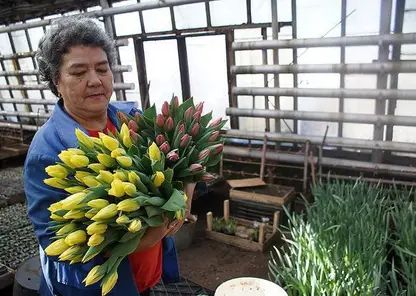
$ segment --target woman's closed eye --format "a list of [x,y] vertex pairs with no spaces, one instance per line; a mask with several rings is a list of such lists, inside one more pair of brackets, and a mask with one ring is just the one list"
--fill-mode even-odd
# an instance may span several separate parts
[[108,68],[98,68],[96,71],[101,74],[106,74],[108,72]]

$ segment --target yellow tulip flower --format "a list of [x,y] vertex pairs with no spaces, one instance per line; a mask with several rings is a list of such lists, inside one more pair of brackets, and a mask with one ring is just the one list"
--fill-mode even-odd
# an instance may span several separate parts
[[81,168],[85,167],[89,165],[89,159],[87,156],[81,155],[72,155],[70,159],[72,165],[76,168]]
[[162,174],[164,173],[159,171],[157,172],[156,173],[154,177],[153,182],[153,183],[156,187],[160,187],[163,182],[164,182],[165,178],[164,174]]
[[69,186],[68,182],[65,180],[57,178],[49,178],[44,180],[44,183],[52,187],[60,189],[64,189]]
[[66,178],[68,174],[68,170],[64,167],[60,165],[51,165],[53,166],[48,166],[45,170],[47,174],[51,177],[57,178],[60,179],[64,179]]
[[75,230],[77,225],[74,223],[68,223],[56,232],[57,235],[62,235],[66,234]]
[[79,244],[85,243],[87,239],[87,236],[84,230],[77,230],[77,231],[70,233],[65,239],[65,243],[71,246]]
[[81,143],[90,149],[93,149],[94,147],[94,143],[92,139],[82,131],[81,130],[77,128],[75,132],[77,138],[80,143]]
[[99,133],[99,136],[102,141],[104,146],[111,151],[112,151],[118,148],[119,146],[119,141],[116,139],[102,133]]
[[125,212],[131,212],[135,211],[140,208],[139,204],[133,199],[129,198],[121,201],[117,204],[117,210]]
[[116,158],[117,162],[122,166],[126,168],[129,168],[132,164],[132,159],[128,156],[120,156]]
[[96,221],[106,220],[111,218],[115,216],[117,213],[117,205],[115,204],[109,204],[109,205],[99,211],[91,220]]
[[94,222],[91,224],[86,228],[88,235],[99,234],[104,234],[108,227],[107,224],[95,222]]
[[110,275],[111,276],[107,276],[103,279],[102,288],[102,296],[104,296],[108,294],[114,287],[117,282],[118,278],[118,274],[116,270],[115,272]]
[[106,268],[101,268],[101,266],[99,265],[97,265],[90,270],[87,276],[84,280],[85,285],[88,286],[93,284],[96,283],[102,279],[105,274],[106,270]]
[[115,164],[115,160],[110,155],[104,154],[98,154],[97,157],[98,161],[103,165],[109,168],[114,166]]
[[99,210],[109,205],[109,201],[104,199],[94,199],[96,200],[92,200],[87,203],[89,207],[90,206],[91,207]]
[[124,186],[122,181],[118,179],[114,179],[112,183],[111,182],[111,187],[109,191],[108,190],[108,194],[117,197],[123,197],[125,193],[124,190]]
[[63,216],[63,218],[70,220],[71,219],[80,219],[84,217],[84,212],[78,209],[72,209]]
[[128,228],[128,231],[133,233],[137,232],[141,229],[142,225],[140,220],[136,219],[134,219],[130,224]]
[[49,256],[58,256],[60,255],[70,247],[65,241],[65,239],[58,239],[52,243],[45,249],[45,253]]
[[65,188],[65,192],[66,191],[71,194],[80,193],[78,192],[82,192],[87,188],[83,186],[73,186]]
[[130,196],[133,197],[134,195],[137,191],[136,186],[133,184],[129,182],[123,182],[124,190],[125,193]]
[[127,155],[126,151],[122,148],[118,148],[114,150],[111,153],[111,157],[115,158],[120,156],[124,156]]
[[108,171],[104,170],[102,170],[99,172],[99,176],[98,174],[97,179],[106,183],[111,184],[114,178],[112,173]]
[[130,221],[129,217],[125,215],[121,215],[123,216],[118,217],[116,221],[117,224],[122,225],[129,223]]
[[101,170],[105,170],[106,168],[103,164],[99,163],[93,163],[89,165],[88,164],[88,168],[92,170],[96,173],[98,174],[100,171]]
[[149,148],[148,154],[150,159],[156,161],[160,160],[161,157],[159,148],[158,148],[157,144],[153,142]]
[[84,177],[82,180],[84,184],[91,188],[94,187],[101,186],[102,184],[98,181],[96,180],[94,176],[86,176],[88,177]]
[[80,192],[69,196],[60,202],[62,202],[62,209],[67,210],[72,210],[77,208],[80,206],[79,203],[87,194],[83,192]]

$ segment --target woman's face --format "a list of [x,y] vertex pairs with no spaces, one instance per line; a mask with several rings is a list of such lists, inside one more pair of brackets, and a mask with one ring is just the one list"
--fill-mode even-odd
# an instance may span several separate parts
[[65,107],[69,113],[80,117],[91,116],[102,113],[106,110],[113,91],[113,75],[110,69],[106,53],[99,47],[79,46],[75,46],[70,48],[69,52],[63,56],[59,76],[57,83],[57,88],[63,98]]

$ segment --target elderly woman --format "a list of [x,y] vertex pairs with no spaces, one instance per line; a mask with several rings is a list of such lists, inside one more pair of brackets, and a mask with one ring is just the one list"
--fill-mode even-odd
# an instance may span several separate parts
[[[100,132],[114,131],[117,127],[116,114],[118,110],[131,113],[136,112],[132,103],[109,104],[113,91],[113,75],[112,71],[116,58],[113,42],[97,25],[93,20],[86,18],[66,18],[53,23],[50,29],[40,41],[37,57],[40,72],[43,80],[47,82],[50,89],[59,99],[50,118],[36,134],[31,144],[25,164],[25,189],[28,206],[28,215],[33,224],[40,246],[39,250],[42,269],[42,276],[39,295],[85,295],[92,296],[101,294],[99,283],[86,287],[82,281],[93,266],[100,264],[105,258],[98,256],[86,264],[79,263],[70,265],[66,262],[59,262],[56,257],[46,257],[44,250],[50,242],[52,233],[47,230],[49,219],[48,207],[66,196],[64,191],[51,188],[42,181],[47,178],[45,168],[59,161],[58,155],[61,151],[78,145],[74,129],[79,128],[92,136],[96,135]],[[179,276],[176,250],[171,236],[181,227],[181,222],[173,222],[169,224],[167,220],[162,226],[147,230],[135,252],[122,262],[119,268],[118,282],[112,291],[112,295],[132,296],[149,294],[149,288],[156,284],[163,275],[164,281],[175,281]],[[192,196],[195,185],[188,185],[186,189],[188,196]]]

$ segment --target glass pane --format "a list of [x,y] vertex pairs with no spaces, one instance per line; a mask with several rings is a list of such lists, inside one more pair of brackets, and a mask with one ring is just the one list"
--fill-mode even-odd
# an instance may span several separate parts
[[[205,37],[195,37],[186,39],[188,58],[190,79],[191,91],[195,104],[204,100],[204,114],[211,109],[213,112],[213,118],[226,117],[225,110],[229,106],[226,63],[225,40],[224,36],[209,36]],[[229,127],[229,120],[226,126]]]
[[347,123],[343,123],[343,137],[347,138],[351,138],[364,139],[372,140],[373,138],[374,125],[368,124]]
[[172,25],[170,12],[169,8],[159,8],[161,9],[157,9],[147,10],[143,11],[143,15],[145,31],[148,32],[155,32],[168,31],[172,30]]
[[207,25],[206,18],[205,3],[196,3],[196,4],[177,6],[174,7],[175,19],[177,29],[182,29],[197,28],[206,27]]
[[247,22],[246,1],[244,0],[222,0],[220,1],[216,1],[210,2],[211,20],[213,26],[222,26],[229,25],[242,24]]
[[[119,36],[135,34],[140,34],[141,32],[139,13],[137,11],[135,12],[127,13],[114,15],[114,22],[116,30],[116,35]],[[113,3],[113,7],[118,7],[130,5],[138,3],[134,0],[128,0],[130,1],[125,1]]]
[[379,30],[380,8],[381,0],[368,0],[364,1],[360,0],[347,0],[347,15],[353,11],[355,11],[346,19],[346,35],[374,35],[378,34]]
[[162,41],[153,41],[144,43],[144,47],[148,80],[150,83],[150,88],[149,95],[151,104],[155,103],[159,112],[164,101],[170,101],[172,94],[178,95],[178,97],[182,97],[181,85],[178,59],[177,44],[176,40],[166,40]]
[[[8,36],[6,33],[2,33],[4,34],[0,34],[0,52],[2,55],[6,55],[11,54],[13,53],[10,44]],[[4,27],[3,25],[2,27]]]
[[350,47],[346,47],[345,54],[346,63],[372,63],[373,61],[378,59],[378,47],[376,46],[348,46]]

